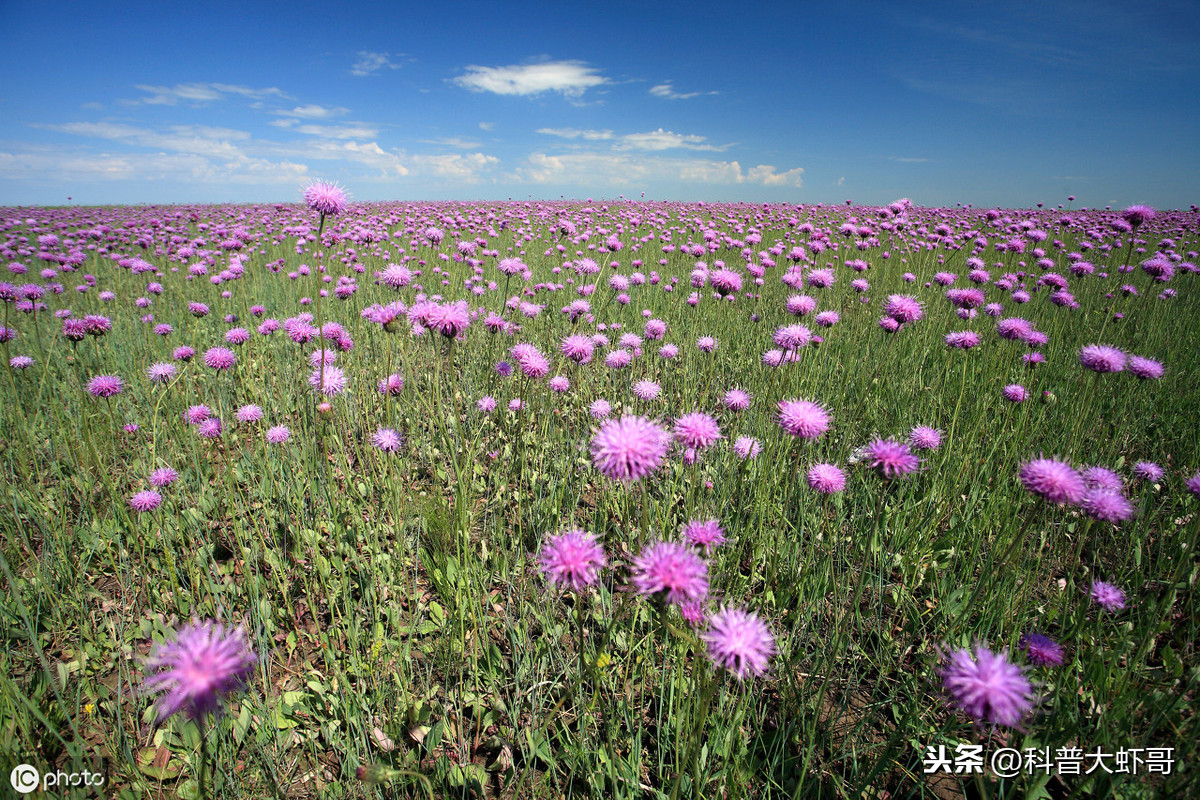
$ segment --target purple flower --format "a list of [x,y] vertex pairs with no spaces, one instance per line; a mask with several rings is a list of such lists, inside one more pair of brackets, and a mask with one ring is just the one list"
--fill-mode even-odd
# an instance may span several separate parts
[[688,448],[703,449],[709,447],[722,438],[717,422],[710,416],[701,412],[694,412],[680,417],[675,422],[674,429],[676,438]]
[[1134,230],[1145,222],[1154,219],[1156,215],[1154,208],[1144,205],[1136,204],[1128,207],[1122,212],[1121,216]]
[[1087,491],[1079,502],[1080,508],[1088,517],[1113,524],[1117,524],[1132,517],[1134,509],[1131,503],[1119,492],[1104,488],[1095,488]]
[[745,460],[755,458],[761,451],[761,444],[756,438],[745,436],[737,438],[733,446],[734,452],[740,459]]
[[710,657],[715,665],[729,669],[740,682],[748,675],[759,676],[766,672],[770,657],[776,650],[774,639],[766,624],[755,614],[740,610],[725,608],[713,615],[709,622],[709,629],[704,635]]
[[713,549],[725,543],[726,539],[725,533],[716,519],[691,520],[682,527],[682,536],[685,541],[694,546],[704,548],[706,553],[711,553]]
[[130,499],[129,504],[130,508],[138,512],[147,512],[152,511],[158,508],[162,500],[161,496],[157,491],[151,490],[146,490],[135,493]]
[[287,442],[290,437],[290,430],[285,426],[280,425],[269,428],[265,433],[265,438],[268,443],[273,444],[281,444]]
[[1131,356],[1128,361],[1128,368],[1130,372],[1138,378],[1144,380],[1157,380],[1163,377],[1164,371],[1162,363],[1156,360],[1137,356]]
[[941,672],[944,687],[957,707],[978,722],[1014,727],[1032,708],[1034,695],[1032,685],[1020,667],[1009,662],[1006,650],[995,654],[982,645],[977,645],[974,653],[963,648],[950,653]]
[[1028,392],[1022,385],[1016,384],[1009,384],[1002,388],[1002,394],[1006,400],[1015,404],[1021,403],[1026,400],[1028,396]]
[[1079,355],[1080,363],[1086,368],[1099,373],[1111,373],[1123,371],[1126,364],[1126,355],[1118,349],[1107,345],[1089,345],[1082,348]]
[[177,472],[173,469],[169,467],[162,467],[152,472],[148,479],[149,483],[153,486],[159,488],[165,487],[175,482],[179,477]]
[[1086,491],[1086,486],[1081,476],[1067,463],[1053,459],[1039,458],[1027,462],[1021,466],[1019,473],[1020,480],[1026,489],[1054,504],[1079,503]]
[[747,392],[739,388],[735,388],[728,391],[723,397],[722,401],[724,406],[728,409],[734,411],[742,411],[747,409],[750,405],[753,397]]
[[909,442],[914,449],[933,451],[938,449],[941,443],[942,432],[935,428],[927,426],[916,426],[910,431]]
[[656,542],[648,545],[633,561],[631,567],[631,580],[637,591],[647,597],[663,594],[667,602],[674,603],[702,600],[708,593],[708,565],[694,552],[681,544],[673,542]]
[[589,407],[589,414],[596,419],[605,419],[610,415],[612,410],[611,405],[607,400],[601,398],[592,402]]
[[1132,471],[1134,476],[1142,480],[1154,483],[1160,482],[1164,475],[1164,471],[1160,466],[1153,462],[1147,461],[1139,461],[1134,466]]
[[1186,481],[1186,488],[1195,496],[1200,497],[1200,472],[1197,472]]
[[147,368],[146,373],[150,381],[156,383],[168,381],[175,376],[177,369],[174,364],[167,362],[161,362],[153,364]]
[[227,370],[233,367],[237,362],[236,355],[228,349],[223,347],[213,347],[206,351],[204,355],[205,364],[210,368],[216,370]]
[[944,339],[946,345],[952,348],[965,349],[969,349],[978,345],[980,340],[978,334],[973,331],[962,331],[952,332],[946,335]]
[[918,321],[923,317],[923,306],[914,296],[898,295],[890,295],[884,305],[884,313],[898,323],[903,324]]
[[1021,637],[1019,644],[1025,651],[1030,662],[1038,666],[1061,666],[1064,662],[1064,651],[1061,645],[1045,635],[1035,632],[1029,632]]
[[497,406],[497,402],[494,397],[488,396],[483,396],[477,402],[476,407],[481,412],[487,414],[494,412]]
[[203,438],[212,439],[220,437],[222,430],[222,424],[220,419],[216,417],[212,417],[203,421],[196,426],[196,434]]
[[810,488],[822,494],[835,494],[844,490],[846,481],[845,473],[836,465],[827,463],[820,463],[809,468],[806,475],[806,479]]
[[262,409],[258,406],[254,404],[246,404],[237,409],[235,416],[238,422],[245,423],[250,423],[255,422],[261,419],[263,415]]
[[711,353],[717,348],[718,342],[714,337],[708,336],[698,338],[696,345],[698,349],[704,352]]
[[403,443],[403,437],[395,430],[391,428],[381,427],[372,435],[372,444],[381,451],[387,453],[393,453],[399,451]]
[[779,423],[784,430],[791,435],[805,439],[814,439],[819,437],[827,431],[831,422],[831,417],[827,411],[815,402],[804,400],[785,400],[779,402],[778,409]]
[[906,476],[918,470],[921,462],[920,458],[911,452],[907,444],[888,439],[876,439],[864,448],[864,455],[866,463],[887,479]]
[[311,210],[318,212],[322,216],[335,216],[344,212],[349,204],[346,193],[341,187],[333,183],[322,181],[314,181],[304,191],[304,201]]
[[108,398],[120,394],[123,390],[124,385],[123,380],[118,376],[104,375],[92,377],[87,386],[87,391],[94,397]]
[[1126,608],[1127,602],[1125,593],[1119,588],[1112,584],[1101,581],[1094,581],[1090,591],[1091,600],[1109,613],[1115,613]]
[[1106,468],[1098,466],[1092,466],[1082,471],[1081,475],[1088,489],[1101,489],[1121,493],[1124,489],[1123,479],[1116,473]]
[[404,385],[403,377],[396,372],[379,381],[378,387],[378,391],[382,394],[393,397],[400,396]]
[[561,590],[571,588],[578,592],[598,582],[599,572],[607,563],[602,546],[593,534],[577,529],[558,535],[548,537],[539,555],[540,568],[550,582]]
[[319,367],[312,372],[309,379],[309,385],[327,397],[336,397],[346,390],[348,384],[348,380],[343,371],[339,368],[331,366],[324,366],[323,368]]
[[594,467],[608,478],[628,483],[644,478],[659,468],[664,461],[670,440],[670,434],[656,423],[643,417],[628,415],[620,419],[605,422],[592,438],[590,448]]
[[158,704],[158,719],[162,721],[181,711],[191,720],[198,720],[219,708],[221,696],[243,688],[257,660],[243,628],[229,629],[213,621],[195,621],[179,631],[174,640],[158,644],[145,662],[146,675],[142,686],[149,693],[164,693]]

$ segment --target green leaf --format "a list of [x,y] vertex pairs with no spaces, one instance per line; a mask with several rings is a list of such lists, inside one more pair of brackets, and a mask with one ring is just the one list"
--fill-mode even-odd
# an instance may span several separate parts
[[138,751],[137,762],[137,767],[140,772],[153,779],[161,782],[175,779],[181,774],[183,767],[182,761],[174,757],[166,747],[160,747],[149,746]]

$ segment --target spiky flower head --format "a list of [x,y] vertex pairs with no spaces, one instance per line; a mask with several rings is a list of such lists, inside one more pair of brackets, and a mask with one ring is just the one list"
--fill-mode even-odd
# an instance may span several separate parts
[[344,212],[349,204],[346,191],[335,183],[324,181],[315,181],[304,189],[304,201],[310,209],[324,216],[335,216]]
[[198,720],[218,710],[223,696],[243,688],[257,660],[243,627],[232,629],[211,620],[204,622],[194,621],[179,631],[174,638],[157,645],[144,663],[146,674],[142,686],[147,693],[159,693],[158,718],[162,721],[181,711],[191,720]]
[[737,609],[724,608],[709,619],[709,628],[704,635],[710,659],[718,666],[730,670],[740,682],[748,675],[757,677],[766,673],[770,657],[776,650],[774,638],[766,624],[755,614]]
[[548,537],[543,545],[539,557],[540,568],[550,582],[561,590],[572,589],[578,592],[598,582],[599,572],[607,563],[601,544],[593,534],[579,529],[574,529],[561,534]]
[[978,722],[1015,727],[1032,708],[1034,695],[1032,684],[1019,666],[1009,662],[1006,651],[995,653],[981,645],[977,645],[974,652],[964,649],[955,650],[947,656],[946,663],[941,672],[944,687],[957,707]]

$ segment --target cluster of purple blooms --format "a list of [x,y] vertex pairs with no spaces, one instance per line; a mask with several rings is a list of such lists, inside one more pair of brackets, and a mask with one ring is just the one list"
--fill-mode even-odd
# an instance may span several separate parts
[[[704,613],[709,594],[708,565],[697,550],[709,553],[726,542],[726,535],[716,519],[689,521],[682,529],[683,542],[655,541],[647,545],[629,564],[629,582],[637,593],[660,604],[660,613],[670,606],[676,607],[684,618],[696,628],[705,628],[702,636],[713,664],[731,671],[738,680],[765,674],[776,645],[769,628],[755,613],[725,606],[711,615]],[[559,590],[581,592],[600,584],[601,570],[609,564],[602,545],[594,535],[580,530],[572,530],[546,538],[538,557],[541,570],[551,584]]]

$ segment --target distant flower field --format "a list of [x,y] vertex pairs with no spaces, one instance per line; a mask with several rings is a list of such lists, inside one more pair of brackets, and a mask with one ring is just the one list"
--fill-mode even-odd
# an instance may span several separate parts
[[[352,203],[340,186],[316,182],[295,205],[0,209],[2,567],[7,645],[0,653],[0,715],[11,761],[46,772],[101,769],[109,797],[870,797],[1179,796],[1196,779],[1200,624],[1200,388],[1200,212],[949,208],[602,202]],[[1009,749],[1026,760],[1006,773],[991,756]],[[981,769],[944,760],[980,747]]]

